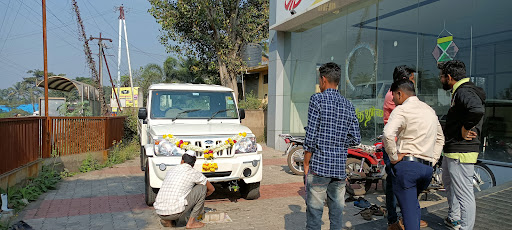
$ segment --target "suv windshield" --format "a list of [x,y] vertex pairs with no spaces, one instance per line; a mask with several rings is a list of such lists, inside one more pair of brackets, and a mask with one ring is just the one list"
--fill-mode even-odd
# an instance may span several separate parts
[[182,119],[209,119],[216,113],[217,113],[212,119],[237,119],[238,115],[232,93],[231,92],[191,91],[152,91],[150,118]]

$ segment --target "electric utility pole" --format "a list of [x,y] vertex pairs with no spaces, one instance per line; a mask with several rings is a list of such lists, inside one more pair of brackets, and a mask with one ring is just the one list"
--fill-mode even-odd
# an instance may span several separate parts
[[47,51],[47,36],[46,13],[46,0],[42,0],[42,13],[43,35],[43,42],[44,76],[44,89],[45,93],[44,96],[45,116],[45,120],[46,124],[43,129],[44,140],[43,145],[43,158],[46,158],[50,156],[51,145],[50,144],[50,132],[51,122],[49,117],[48,94],[48,74]]
[[[118,92],[120,92],[121,76],[120,76],[121,54],[121,46],[122,42],[121,38],[122,34],[121,29],[122,31],[122,23],[124,26],[124,31],[126,48],[128,65],[129,71],[130,82],[131,90],[131,94],[132,104],[135,105],[134,96],[134,92],[132,74],[131,66],[130,61],[130,57],[129,50],[127,33],[126,26],[125,15],[124,6],[122,5],[118,8],[120,13],[119,18],[119,30],[118,57],[118,73],[117,71],[118,76],[117,80],[118,86]],[[118,105],[119,107],[122,105]]]
[[103,49],[103,42],[101,41],[106,40],[112,42],[112,39],[107,38],[103,38],[100,31],[100,36],[98,37],[94,37],[90,36],[89,40],[91,41],[95,39],[99,40],[98,41],[99,51],[98,56],[99,66],[98,70],[100,87],[103,87],[103,79],[102,72],[103,63],[102,65]]

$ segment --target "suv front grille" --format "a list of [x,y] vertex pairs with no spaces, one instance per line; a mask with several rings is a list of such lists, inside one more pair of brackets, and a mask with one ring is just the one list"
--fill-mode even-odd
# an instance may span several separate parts
[[229,172],[204,172],[203,175],[208,178],[215,177],[227,177],[231,175],[231,171],[227,171]]
[[[213,140],[215,141],[211,144],[206,144],[205,141],[187,141],[185,142],[194,143],[196,147],[197,146],[201,147],[208,148],[215,146],[222,143],[224,141],[220,140]],[[226,149],[215,153],[215,157],[229,157],[233,156],[234,152],[233,148],[228,148]],[[199,158],[204,158],[204,153],[199,151],[196,151],[196,157]]]

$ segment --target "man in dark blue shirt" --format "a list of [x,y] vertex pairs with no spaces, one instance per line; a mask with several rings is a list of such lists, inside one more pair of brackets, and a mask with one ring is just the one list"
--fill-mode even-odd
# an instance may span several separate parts
[[344,206],[345,182],[346,176],[345,167],[348,147],[360,144],[360,136],[359,125],[353,104],[342,96],[337,89],[341,76],[341,68],[333,62],[324,64],[320,68],[320,92],[311,96],[308,111],[308,121],[304,146],[305,153],[304,166],[306,178],[307,229],[321,229],[323,209],[326,199],[329,210],[330,229],[342,229],[342,211]]

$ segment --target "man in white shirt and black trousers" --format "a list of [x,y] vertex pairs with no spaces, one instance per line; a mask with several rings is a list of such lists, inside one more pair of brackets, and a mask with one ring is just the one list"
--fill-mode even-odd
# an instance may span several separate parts
[[195,220],[203,211],[205,198],[214,192],[214,187],[201,172],[193,168],[196,160],[196,156],[192,154],[183,154],[181,164],[172,168],[168,171],[161,187],[157,195],[154,205],[156,212],[161,217],[161,224],[165,227],[172,227],[175,221],[183,217],[190,216],[186,225],[187,229],[204,227],[205,224]]
[[435,112],[431,107],[417,98],[415,92],[414,85],[410,80],[405,79],[392,83],[391,89],[393,96],[393,101],[397,106],[392,112],[384,129],[384,140],[385,149],[389,157],[392,164],[391,176],[394,176],[393,183],[393,190],[397,199],[400,204],[405,230],[419,230],[421,213],[418,198],[419,193],[426,189],[430,183],[433,171],[432,166],[439,160],[444,143],[444,135]]

